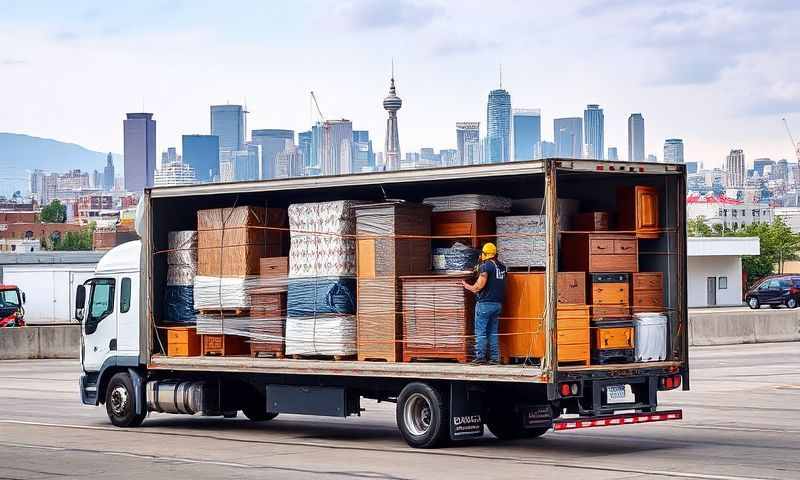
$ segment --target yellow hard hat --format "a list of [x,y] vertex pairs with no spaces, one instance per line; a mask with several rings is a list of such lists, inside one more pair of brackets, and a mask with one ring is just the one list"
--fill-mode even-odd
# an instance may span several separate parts
[[482,246],[482,253],[483,255],[488,257],[495,256],[497,253],[497,248],[495,244],[490,242],[487,243]]

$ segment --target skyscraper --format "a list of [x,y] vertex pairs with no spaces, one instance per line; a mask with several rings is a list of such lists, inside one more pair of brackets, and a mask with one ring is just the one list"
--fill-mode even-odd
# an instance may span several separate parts
[[613,161],[617,161],[619,160],[617,147],[608,147],[607,152],[607,160]]
[[665,139],[663,158],[665,163],[684,163],[684,148],[682,139],[671,138],[673,139]]
[[211,134],[219,137],[220,150],[240,151],[244,149],[246,130],[246,120],[245,116],[246,112],[241,105],[213,105],[210,107],[211,119]]
[[352,157],[353,165],[352,172],[355,173],[373,171],[374,167],[374,157],[372,145],[372,142],[369,137],[369,132],[365,130],[354,131],[353,132],[353,140]]
[[219,172],[220,150],[219,137],[212,135],[182,135],[182,150],[183,162],[193,168],[198,182],[211,182],[219,180]]
[[304,164],[304,168],[312,166],[315,163],[312,157],[313,131],[309,130],[310,131],[298,132],[298,146],[303,157]]
[[528,109],[516,108],[512,110],[513,143],[514,147],[514,160],[516,161],[533,159],[537,143],[541,141],[541,113],[540,109]]
[[629,116],[628,123],[628,156],[627,160],[633,162],[643,162],[645,158],[644,121],[643,116],[639,113],[634,113]]
[[278,154],[286,149],[286,142],[289,141],[291,145],[294,145],[294,131],[282,129],[261,129],[252,131],[252,143],[262,146],[261,157],[260,178],[267,179],[278,178],[276,172],[276,160]]
[[115,171],[112,154],[108,152],[106,166],[104,167],[103,174],[103,191],[112,191],[114,188]]
[[533,159],[537,160],[557,157],[556,152],[556,144],[553,142],[543,141],[539,141],[535,147]]
[[511,117],[511,100],[509,92],[503,89],[501,84],[501,88],[490,91],[487,104],[487,128],[486,163],[496,163],[509,162],[511,155],[510,149]]
[[658,161],[657,156],[654,154],[648,154],[646,158],[646,162],[653,163],[657,163]]
[[596,104],[589,104],[584,111],[584,120],[585,143],[587,148],[584,153],[586,158],[600,160],[604,159],[604,117],[603,110]]
[[730,150],[730,154],[726,158],[726,162],[727,182],[726,187],[739,188],[743,187],[746,175],[745,170],[745,156],[743,150],[740,149]]
[[384,152],[386,165],[386,170],[398,170],[400,166],[401,153],[399,140],[397,112],[402,106],[402,101],[396,94],[395,84],[392,70],[392,75],[390,83],[389,95],[383,101],[383,107],[388,113]]
[[352,173],[352,122],[345,119],[339,120],[329,120],[325,121],[322,127],[321,166],[321,175],[335,175]]
[[583,145],[583,133],[582,124],[583,120],[579,117],[571,117],[567,118],[562,118],[554,119],[554,138],[556,146],[555,156],[559,158],[581,158]]
[[440,165],[444,167],[450,166],[454,166],[459,165],[458,160],[458,151],[454,149],[443,149],[439,151]]
[[283,178],[304,176],[305,170],[305,166],[301,151],[299,148],[287,142],[286,147],[282,152],[279,152],[276,158],[277,172],[276,178]]
[[471,165],[480,163],[480,139],[479,122],[456,122],[456,140],[458,156],[457,161],[457,165]]
[[124,135],[124,179],[125,190],[129,192],[142,192],[144,188],[153,186],[156,166],[156,122],[152,119],[153,113],[128,113],[123,123]]

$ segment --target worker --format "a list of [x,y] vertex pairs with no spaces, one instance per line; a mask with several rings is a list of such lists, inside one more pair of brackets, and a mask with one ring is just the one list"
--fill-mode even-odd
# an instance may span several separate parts
[[499,320],[505,293],[505,280],[507,269],[497,258],[497,247],[492,243],[486,243],[482,248],[480,257],[481,261],[477,269],[479,275],[474,285],[462,280],[464,288],[476,294],[477,300],[475,308],[474,326],[475,338],[475,357],[472,363],[479,364],[498,364],[500,359],[498,334],[499,326]]

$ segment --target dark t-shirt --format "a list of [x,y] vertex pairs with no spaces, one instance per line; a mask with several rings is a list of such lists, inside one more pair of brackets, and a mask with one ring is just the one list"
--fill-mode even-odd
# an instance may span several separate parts
[[491,302],[502,303],[504,299],[505,289],[506,267],[496,259],[493,259],[482,262],[479,268],[479,273],[487,273],[487,283],[477,294],[477,298],[478,302]]

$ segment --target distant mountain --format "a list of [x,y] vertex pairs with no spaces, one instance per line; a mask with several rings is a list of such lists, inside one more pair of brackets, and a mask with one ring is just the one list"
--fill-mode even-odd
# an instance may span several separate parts
[[[25,194],[29,189],[29,175],[32,170],[39,169],[55,172],[63,172],[73,169],[91,172],[96,169],[102,171],[105,166],[107,153],[93,151],[76,144],[60,142],[56,140],[36,137],[22,134],[4,133],[0,132],[0,194],[9,195],[18,189]],[[112,153],[114,162],[116,175],[120,176],[123,168],[122,155]]]

